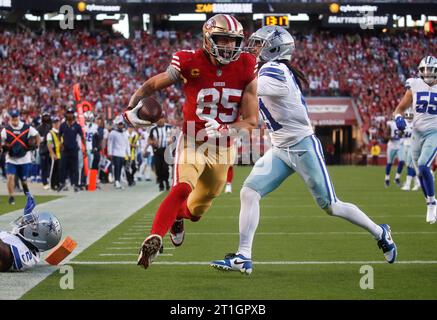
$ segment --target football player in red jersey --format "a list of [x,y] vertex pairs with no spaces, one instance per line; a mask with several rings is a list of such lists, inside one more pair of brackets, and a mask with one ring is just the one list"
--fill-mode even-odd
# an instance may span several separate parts
[[[132,126],[145,126],[151,123],[138,117],[138,110],[142,107],[138,102],[143,98],[151,95],[155,92],[183,80],[183,89],[186,99],[183,108],[184,121],[183,132],[178,140],[174,170],[174,180],[172,188],[158,209],[149,235],[142,244],[137,264],[146,268],[158,254],[162,244],[162,238],[171,227],[170,238],[175,246],[181,245],[184,239],[183,219],[198,221],[211,205],[214,198],[220,194],[225,184],[227,172],[235,153],[229,136],[235,135],[238,130],[255,128],[258,122],[258,105],[256,95],[256,61],[253,55],[242,52],[243,44],[243,27],[232,15],[219,14],[210,18],[203,26],[203,48],[195,51],[181,51],[174,54],[170,65],[166,71],[147,80],[131,97],[128,109],[124,113],[124,118]],[[201,147],[208,143],[215,146],[215,152],[204,151]],[[225,146],[217,146],[217,141],[224,137],[228,142]],[[222,158],[230,159],[224,164]]]

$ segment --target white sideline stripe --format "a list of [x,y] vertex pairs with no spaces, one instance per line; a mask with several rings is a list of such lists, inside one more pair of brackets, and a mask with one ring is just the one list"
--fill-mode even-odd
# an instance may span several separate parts
[[[122,253],[110,253],[106,254],[99,254],[99,256],[138,256],[138,254]],[[164,254],[159,254],[159,256],[173,256],[173,254],[168,254],[162,253]]]
[[[267,236],[274,235],[340,235],[344,234],[351,235],[359,235],[370,234],[367,232],[260,232],[255,235],[263,235]],[[240,235],[236,232],[207,232],[201,233],[203,232],[191,233],[187,233],[188,236],[194,235],[198,236],[207,235]],[[437,234],[437,231],[411,232],[392,232],[393,235],[408,234]]]
[[[105,249],[108,250],[131,250],[135,249],[139,250],[141,248],[139,247],[109,247]],[[175,250],[174,246],[169,248],[164,248],[164,250]]]
[[[319,215],[315,216],[311,215],[294,215],[272,216],[263,216],[259,218],[262,219],[290,219],[294,218],[313,219],[313,218],[318,219],[323,218],[321,219],[329,218],[327,219],[332,219],[332,217],[326,214],[327,215]],[[370,217],[375,218],[419,218],[425,216],[422,214],[420,214],[415,215],[397,215],[399,216],[391,215],[373,215]],[[233,216],[213,216],[207,218],[209,219],[223,220],[226,219],[239,219],[238,213],[237,215]]]
[[[381,264],[388,264],[384,261],[254,261],[253,263],[257,265],[350,265]],[[138,263],[134,261],[72,261],[67,264],[86,265],[134,265]],[[153,262],[154,265],[208,265],[212,262],[192,261],[170,261],[166,262],[162,261]],[[437,264],[437,261],[432,261],[413,260],[409,261],[397,261],[393,264],[400,264],[413,265],[417,264],[422,265],[426,264],[429,265]]]

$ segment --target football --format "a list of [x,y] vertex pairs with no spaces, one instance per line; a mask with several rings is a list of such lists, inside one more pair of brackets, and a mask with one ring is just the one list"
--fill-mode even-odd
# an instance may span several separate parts
[[162,108],[159,102],[155,100],[155,99],[151,97],[148,97],[143,99],[138,103],[142,104],[142,106],[138,111],[138,116],[140,119],[149,121],[153,123],[157,122],[161,117],[162,115]]

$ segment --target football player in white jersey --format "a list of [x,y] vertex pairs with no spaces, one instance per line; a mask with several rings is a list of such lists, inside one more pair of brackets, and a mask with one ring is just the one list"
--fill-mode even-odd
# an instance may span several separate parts
[[414,115],[411,107],[406,110],[405,114],[405,118],[407,123],[407,126],[403,133],[402,140],[403,156],[406,162],[407,168],[407,174],[405,183],[401,189],[405,191],[410,191],[411,189],[411,183],[414,178],[414,186],[412,189],[414,191],[420,190],[420,183],[418,177],[414,168],[412,158],[411,143],[411,139],[413,127],[412,123]]
[[437,219],[435,192],[434,182],[430,168],[436,156],[437,150],[437,59],[432,56],[426,56],[421,61],[419,65],[419,78],[409,78],[406,82],[406,93],[398,105],[394,112],[395,121],[398,129],[402,131],[406,129],[406,122],[404,118],[404,113],[411,104],[414,112],[412,143],[412,151],[413,163],[419,175],[420,182],[425,198],[427,207],[426,222],[433,224]]
[[26,193],[27,201],[23,216],[13,222],[14,228],[11,232],[0,231],[0,272],[13,271],[21,271],[34,267],[40,260],[40,253],[56,246],[59,242],[61,238],[62,232],[61,226],[58,220],[53,214],[46,212],[39,212],[34,211],[36,204],[30,193]]
[[396,246],[391,237],[390,227],[384,224],[380,225],[375,224],[369,217],[353,204],[342,202],[337,198],[325,164],[320,141],[314,134],[308,115],[307,106],[299,85],[301,75],[290,64],[292,53],[294,49],[294,38],[282,27],[265,26],[254,33],[251,37],[249,43],[249,49],[255,48],[254,53],[262,65],[259,69],[257,90],[260,111],[270,132],[272,146],[266,154],[257,161],[240,192],[241,207],[239,224],[240,240],[238,251],[234,254],[227,254],[223,260],[215,260],[210,265],[215,268],[230,271],[238,271],[248,274],[252,273],[252,243],[258,225],[260,213],[259,204],[260,199],[277,188],[288,177],[296,172],[301,176],[319,207],[331,215],[343,218],[369,232],[377,241],[379,246],[383,251],[386,262],[394,263],[397,253]]
[[387,151],[387,161],[385,173],[385,188],[389,187],[390,181],[390,173],[392,165],[396,157],[398,160],[398,165],[394,181],[397,186],[401,186],[400,178],[404,164],[403,151],[403,146],[402,131],[398,130],[394,121],[390,120],[391,121],[387,121],[387,136],[388,140]]
[[84,128],[86,137],[86,148],[88,160],[88,167],[91,168],[93,160],[93,142],[94,134],[95,136],[98,132],[98,126],[94,121],[94,115],[92,111],[86,111],[84,114],[85,124]]

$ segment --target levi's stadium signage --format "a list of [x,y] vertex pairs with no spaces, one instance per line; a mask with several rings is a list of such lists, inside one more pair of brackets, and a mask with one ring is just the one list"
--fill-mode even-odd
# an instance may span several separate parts
[[253,13],[253,3],[196,3],[195,6],[195,13],[212,13],[216,14],[221,13]]

